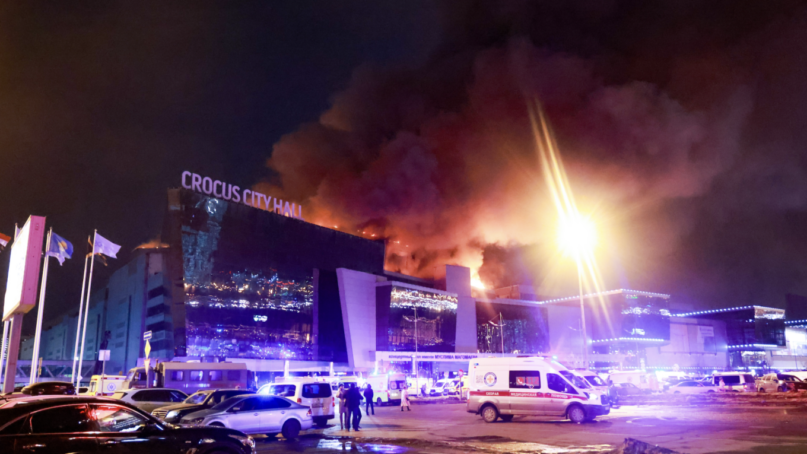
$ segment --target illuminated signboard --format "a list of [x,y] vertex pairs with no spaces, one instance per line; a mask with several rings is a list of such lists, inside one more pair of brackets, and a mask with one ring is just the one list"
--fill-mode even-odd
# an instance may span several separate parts
[[24,314],[31,310],[36,304],[37,290],[45,222],[45,217],[31,216],[19,232],[12,246],[4,305],[3,320],[8,320],[11,315],[19,313]]
[[247,189],[242,189],[238,186],[217,180],[188,171],[183,171],[181,179],[182,187],[191,190],[225,200],[243,204],[297,219],[303,220],[302,211],[302,206]]

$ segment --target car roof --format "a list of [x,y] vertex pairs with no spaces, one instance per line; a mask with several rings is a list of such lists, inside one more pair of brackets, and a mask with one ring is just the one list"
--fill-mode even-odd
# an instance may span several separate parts
[[48,408],[64,404],[86,404],[90,403],[109,404],[119,405],[137,411],[142,414],[145,414],[128,403],[115,399],[90,396],[61,396],[46,395],[44,396],[32,396],[24,398],[15,399],[4,403],[0,406],[0,425],[21,415],[34,411]]

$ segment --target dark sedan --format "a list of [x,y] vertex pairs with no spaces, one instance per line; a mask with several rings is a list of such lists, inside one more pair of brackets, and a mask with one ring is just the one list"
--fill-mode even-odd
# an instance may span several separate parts
[[157,454],[170,453],[203,454],[225,452],[235,454],[254,454],[254,440],[239,431],[220,428],[182,428],[161,422],[131,405],[112,399],[96,397],[41,396],[16,399],[0,405],[0,443],[4,453],[27,454],[97,453],[122,454],[141,453]]
[[76,395],[76,390],[74,385],[68,382],[52,381],[50,382],[42,382],[33,384],[23,387],[20,391],[16,391],[3,396],[4,399],[13,399],[30,396],[49,395]]
[[211,390],[199,391],[190,396],[181,403],[158,408],[152,412],[152,415],[166,422],[177,424],[186,415],[200,410],[204,410],[212,407],[231,397],[247,394],[254,394],[254,391],[233,389],[223,389],[221,390]]

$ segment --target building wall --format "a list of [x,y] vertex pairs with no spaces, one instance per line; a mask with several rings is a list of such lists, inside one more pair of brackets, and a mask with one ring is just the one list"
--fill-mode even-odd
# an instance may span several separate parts
[[721,370],[728,366],[726,331],[726,323],[719,320],[673,317],[670,326],[670,343],[662,347],[646,347],[646,366],[652,368],[673,368],[677,365],[682,370],[692,369],[713,368]]
[[456,341],[455,348],[455,352],[476,352],[478,348],[476,332],[477,332],[476,300],[471,295],[471,277],[470,268],[453,265],[446,265],[446,290],[457,295],[458,302],[457,315]]
[[337,275],[342,313],[342,318],[346,340],[348,364],[352,367],[361,368],[371,368],[374,364],[374,352],[376,348],[376,288],[377,276],[367,273],[340,268],[336,270]]

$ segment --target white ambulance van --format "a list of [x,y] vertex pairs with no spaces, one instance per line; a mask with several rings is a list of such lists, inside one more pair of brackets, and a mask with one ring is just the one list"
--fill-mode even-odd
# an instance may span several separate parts
[[585,390],[575,386],[564,375],[569,375],[569,371],[560,363],[535,357],[526,358],[480,358],[469,361],[469,397],[466,408],[468,412],[481,415],[486,422],[491,423],[500,418],[504,421],[510,421],[517,415],[556,417],[565,417],[576,423],[593,420],[600,415],[607,415],[610,411],[610,403],[606,394],[598,392],[590,388]]

